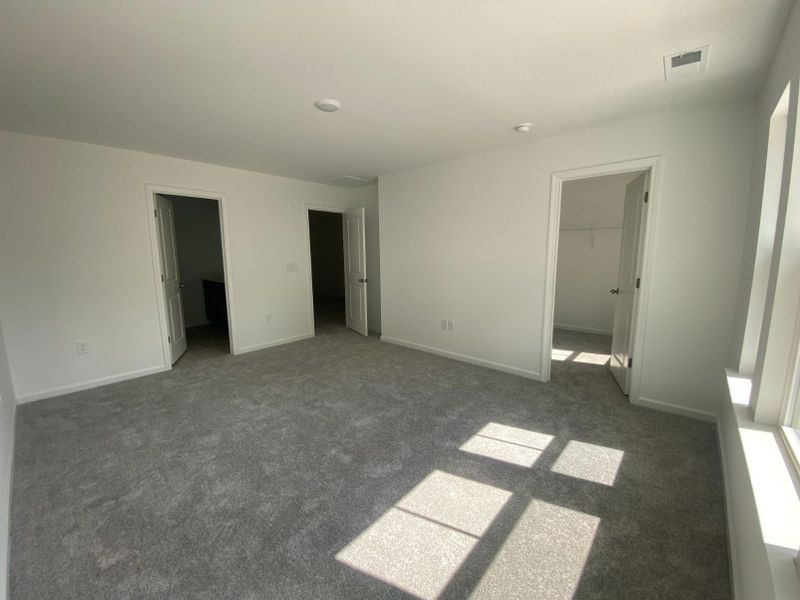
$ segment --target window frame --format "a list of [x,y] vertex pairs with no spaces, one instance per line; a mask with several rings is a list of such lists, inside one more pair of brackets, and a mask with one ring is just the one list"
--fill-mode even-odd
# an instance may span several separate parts
[[[792,182],[792,175],[800,176],[797,166],[800,162],[800,125],[797,121],[798,112],[796,94],[791,81],[787,83],[770,117],[770,131],[768,137],[772,138],[776,118],[783,119],[783,146],[778,149],[780,165],[770,165],[772,148],[768,148],[764,176],[764,194],[769,187],[778,195],[778,216],[770,261],[769,285],[773,288],[758,316],[763,320],[753,380],[754,386],[750,401],[750,409],[754,422],[776,428],[793,465],[796,477],[800,480],[800,295],[794,300],[785,293],[793,293],[800,288],[797,272],[779,264],[786,260],[788,265],[800,261],[800,235],[796,234],[800,226],[800,195],[797,181]],[[774,332],[779,341],[773,344],[770,339],[774,327],[779,328]],[[786,286],[779,302],[777,301],[782,284]],[[768,180],[777,175],[779,180]],[[763,210],[759,217],[764,218]]]

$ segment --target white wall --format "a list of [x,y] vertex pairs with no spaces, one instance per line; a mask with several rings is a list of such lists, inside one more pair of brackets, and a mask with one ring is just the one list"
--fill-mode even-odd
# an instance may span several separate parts
[[625,187],[637,174],[621,174],[564,182],[562,193],[554,314],[555,327],[608,334],[612,331],[616,297],[608,292],[618,284],[619,259],[624,208]]
[[9,556],[9,523],[11,482],[14,436],[14,425],[16,402],[14,388],[11,378],[2,326],[0,322],[0,600],[6,599],[7,595],[8,583],[7,579]]
[[[544,286],[551,173],[556,171],[657,155],[663,156],[662,175],[651,206],[657,209],[653,271],[642,276],[652,278],[642,369],[641,401],[707,418],[714,417],[725,392],[721,374],[728,353],[750,183],[754,108],[752,101],[744,100],[662,113],[381,177],[379,181],[382,284],[382,325],[384,337],[490,363],[537,378],[542,355]],[[443,332],[439,324],[444,317],[454,320],[455,332]]]
[[[309,335],[312,327],[305,204],[367,208],[367,228],[377,226],[377,204],[374,186],[349,190],[246,171],[101,146],[0,131],[0,179],[3,183],[0,201],[0,272],[5,283],[0,297],[10,364],[18,399],[25,401],[162,369],[164,362],[156,301],[158,288],[154,279],[145,186],[149,184],[225,193],[230,252],[229,300],[236,311],[232,330],[236,352],[244,352]],[[379,280],[377,232],[368,230],[368,257],[371,281]],[[370,285],[370,327],[379,329],[379,288]],[[74,342],[88,340],[91,353],[77,356]],[[287,273],[287,263],[297,263],[298,272]],[[273,323],[266,323],[266,313],[273,313]]]
[[181,281],[185,286],[182,292],[182,298],[185,326],[192,327],[209,324],[205,311],[205,300],[202,281],[205,278],[224,280],[224,269],[218,204],[215,200],[169,196],[169,200],[173,203],[178,256]]
[[[759,223],[761,214],[768,143],[770,116],[789,82],[791,89],[786,145],[786,166],[782,176],[781,206],[779,210],[778,229],[781,230],[781,219],[785,218],[787,195],[792,167],[796,179],[800,171],[800,158],[794,152],[800,82],[800,5],[795,3],[777,51],[758,98],[756,118],[755,152],[752,166],[753,182],[751,190],[735,324],[735,332],[730,349],[730,366],[736,368],[740,363],[748,306],[750,302],[752,278],[759,238]],[[753,487],[742,452],[742,446],[738,428],[743,426],[742,411],[729,403],[724,403],[719,421],[726,486],[729,517],[734,529],[731,537],[734,579],[738,600],[758,600],[768,598],[795,597],[800,586],[796,578],[792,582],[791,559],[780,555],[779,549],[764,545],[756,505],[753,499]],[[793,585],[795,592],[789,596],[777,591],[781,585]],[[774,297],[774,289],[767,293],[764,305],[770,305]],[[793,300],[796,307],[796,295]]]

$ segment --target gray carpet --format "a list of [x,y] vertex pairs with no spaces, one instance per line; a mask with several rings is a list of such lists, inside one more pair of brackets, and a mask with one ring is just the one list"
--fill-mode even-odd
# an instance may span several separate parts
[[[721,472],[713,426],[628,405],[604,367],[567,360],[553,363],[553,381],[547,385],[367,339],[345,330],[332,328],[313,339],[242,356],[218,353],[204,359],[188,355],[170,372],[22,406],[18,409],[12,519],[11,591],[13,600],[80,599],[439,598],[652,598],[709,599],[730,597]],[[557,331],[555,347],[597,353],[607,347],[607,339]]]

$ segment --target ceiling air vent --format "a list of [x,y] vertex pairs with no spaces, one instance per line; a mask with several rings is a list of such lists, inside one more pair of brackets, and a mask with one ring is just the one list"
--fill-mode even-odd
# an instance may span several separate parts
[[709,45],[691,50],[684,51],[671,55],[664,56],[664,61],[665,79],[668,81],[680,79],[693,76],[707,71],[708,63]]
[[328,182],[332,185],[349,188],[358,188],[370,183],[370,180],[365,178],[347,175],[331,178]]

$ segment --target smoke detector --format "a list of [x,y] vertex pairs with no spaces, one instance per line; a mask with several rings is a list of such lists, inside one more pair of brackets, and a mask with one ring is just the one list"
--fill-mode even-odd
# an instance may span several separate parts
[[706,72],[708,67],[709,46],[707,45],[691,50],[682,51],[675,54],[664,56],[664,66],[665,80],[669,81],[682,79]]
[[334,99],[320,99],[314,103],[317,109],[324,112],[334,112],[338,111],[341,106],[340,102]]
[[517,125],[514,128],[517,133],[528,133],[530,132],[532,128],[532,124],[530,123],[521,123]]

